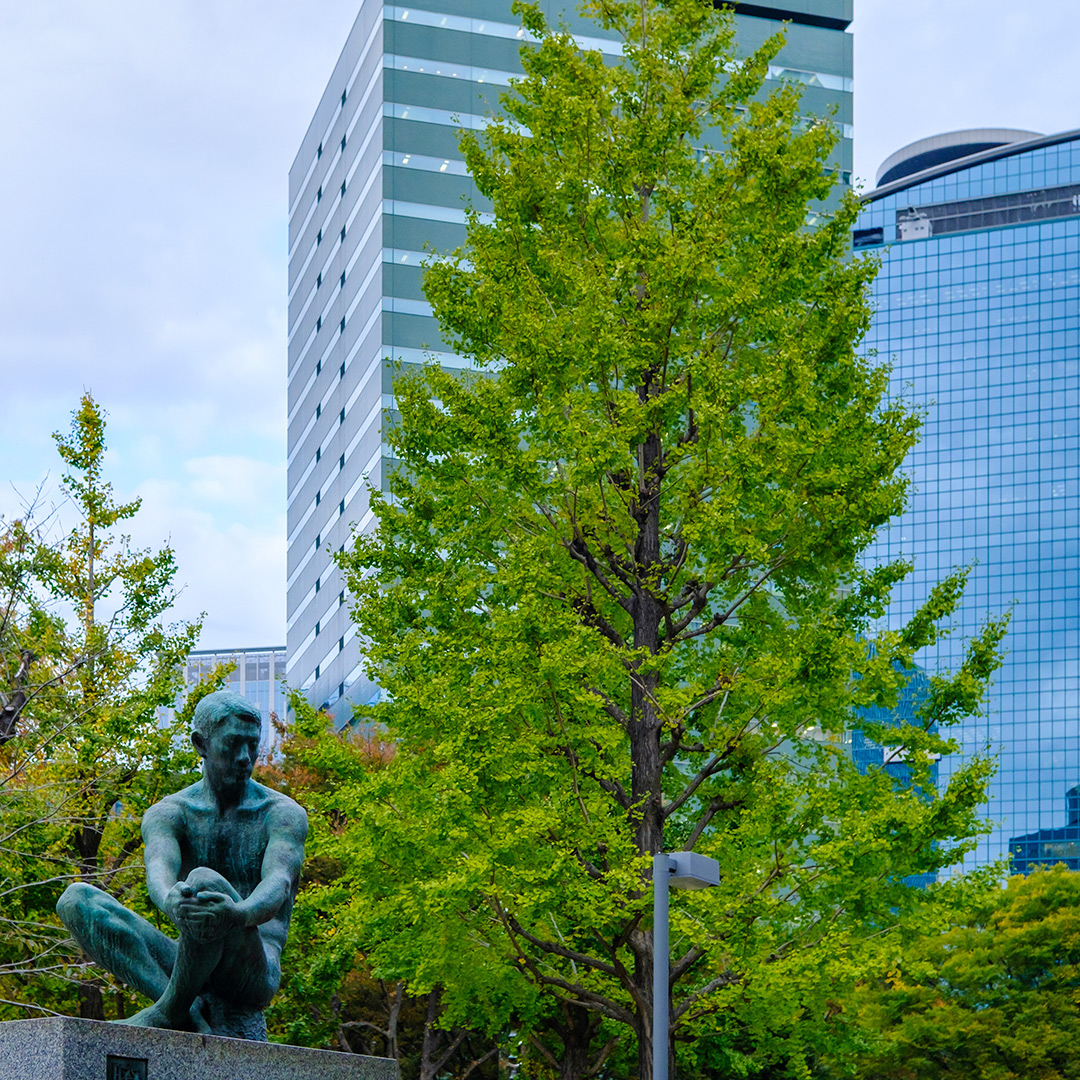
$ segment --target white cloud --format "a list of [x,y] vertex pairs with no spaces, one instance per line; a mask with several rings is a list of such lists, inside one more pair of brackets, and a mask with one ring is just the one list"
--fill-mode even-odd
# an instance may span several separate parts
[[1008,0],[856,0],[853,26],[855,55],[855,172],[872,188],[877,168],[892,152],[926,136],[977,127],[1017,128],[1050,134],[1075,128],[1080,97],[1080,36],[1075,31],[1077,11],[1075,0],[1047,0],[1036,9]]
[[[214,477],[214,458],[193,463],[194,483],[190,486],[172,481],[151,480],[136,491],[143,499],[142,507],[131,523],[132,540],[140,546],[158,547],[167,540],[173,547],[179,569],[176,581],[184,587],[173,613],[175,618],[196,619],[203,611],[207,614],[199,647],[218,648],[284,644],[285,514],[243,514],[262,501],[258,493],[266,481],[263,464],[244,459],[219,459],[232,470],[223,477]],[[244,489],[243,480],[254,479],[254,487]],[[219,512],[228,503],[230,513]],[[235,480],[231,497],[227,488]]]

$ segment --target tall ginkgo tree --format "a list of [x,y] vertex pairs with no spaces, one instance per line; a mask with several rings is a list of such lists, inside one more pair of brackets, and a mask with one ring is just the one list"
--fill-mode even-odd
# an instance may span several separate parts
[[[948,730],[979,708],[1005,624],[991,619],[954,674],[934,674],[916,723],[898,730],[876,723],[869,735],[904,752],[912,783],[854,767],[846,740],[861,707],[890,705],[918,651],[935,640],[962,595],[963,572],[945,580],[904,628],[877,630],[905,563],[867,567],[861,557],[878,529],[905,505],[901,463],[917,438],[918,417],[888,393],[888,367],[860,354],[875,262],[850,256],[855,197],[833,199],[835,125],[802,117],[796,88],[764,89],[777,38],[744,59],[734,55],[732,17],[699,0],[600,0],[591,10],[623,43],[619,64],[548,27],[537,6],[516,6],[535,42],[522,48],[524,75],[504,98],[505,118],[461,138],[467,165],[491,212],[470,214],[465,247],[430,264],[424,288],[451,349],[472,359],[474,371],[444,371],[434,364],[398,379],[388,437],[398,464],[386,495],[372,494],[377,527],[342,556],[371,673],[386,693],[369,717],[384,725],[397,753],[385,769],[348,774],[324,797],[326,849],[342,858],[350,900],[335,916],[381,978],[405,978],[414,994],[441,985],[448,1024],[503,1024],[565,1078],[586,1076],[627,1053],[632,1075],[649,1080],[653,1009],[666,1008],[682,1060],[714,1074],[805,1075],[834,1016],[834,992],[864,968],[882,934],[929,897],[904,879],[956,864],[976,831],[989,763],[970,759],[935,791],[931,760],[955,749]],[[670,998],[653,1002],[652,854],[671,848],[698,851],[721,862],[720,887],[674,897]]]

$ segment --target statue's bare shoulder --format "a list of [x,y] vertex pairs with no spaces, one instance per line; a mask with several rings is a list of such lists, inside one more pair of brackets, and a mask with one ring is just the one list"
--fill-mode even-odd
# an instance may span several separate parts
[[149,807],[143,814],[141,829],[144,837],[149,833],[155,833],[163,830],[175,834],[185,825],[186,811],[191,804],[188,794],[198,786],[198,782],[178,792],[164,797]]
[[[249,781],[247,794],[242,805],[247,812],[265,815],[270,831],[282,830],[302,840],[308,832],[307,812],[294,800],[285,794],[254,781]],[[212,801],[201,780],[165,797],[144,811],[142,826],[144,833],[148,830],[155,832],[163,829],[175,834],[186,826],[189,812],[204,812],[211,809]]]
[[294,799],[280,792],[253,781],[249,786],[257,792],[257,798],[264,801],[269,826],[272,831],[283,830],[302,840],[306,837],[308,830],[308,820],[306,811]]

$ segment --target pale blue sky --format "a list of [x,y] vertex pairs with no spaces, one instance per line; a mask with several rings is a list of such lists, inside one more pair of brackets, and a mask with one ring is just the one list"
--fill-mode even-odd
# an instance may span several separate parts
[[[0,0],[0,205],[0,359],[4,428],[0,448],[0,508],[17,504],[9,482],[25,493],[58,466],[48,433],[64,427],[84,387],[109,411],[110,469],[119,494],[145,496],[132,532],[145,545],[172,537],[186,586],[177,614],[207,613],[204,647],[273,644],[284,641],[285,273],[286,181],[288,167],[357,10],[356,0],[325,0],[309,5],[281,0],[38,0],[31,4]],[[855,0],[856,173],[871,182],[880,160],[910,140],[968,126],[1014,126],[1049,132],[1080,126],[1080,59],[1074,2],[1050,0],[1033,9],[1010,0]]]

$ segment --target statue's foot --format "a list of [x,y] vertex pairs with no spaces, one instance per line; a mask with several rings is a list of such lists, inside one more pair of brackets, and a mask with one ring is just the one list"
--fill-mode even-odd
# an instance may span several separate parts
[[210,1033],[210,1029],[194,1004],[188,1012],[176,1014],[155,1003],[130,1017],[113,1022],[120,1024],[132,1026],[206,1033]]

